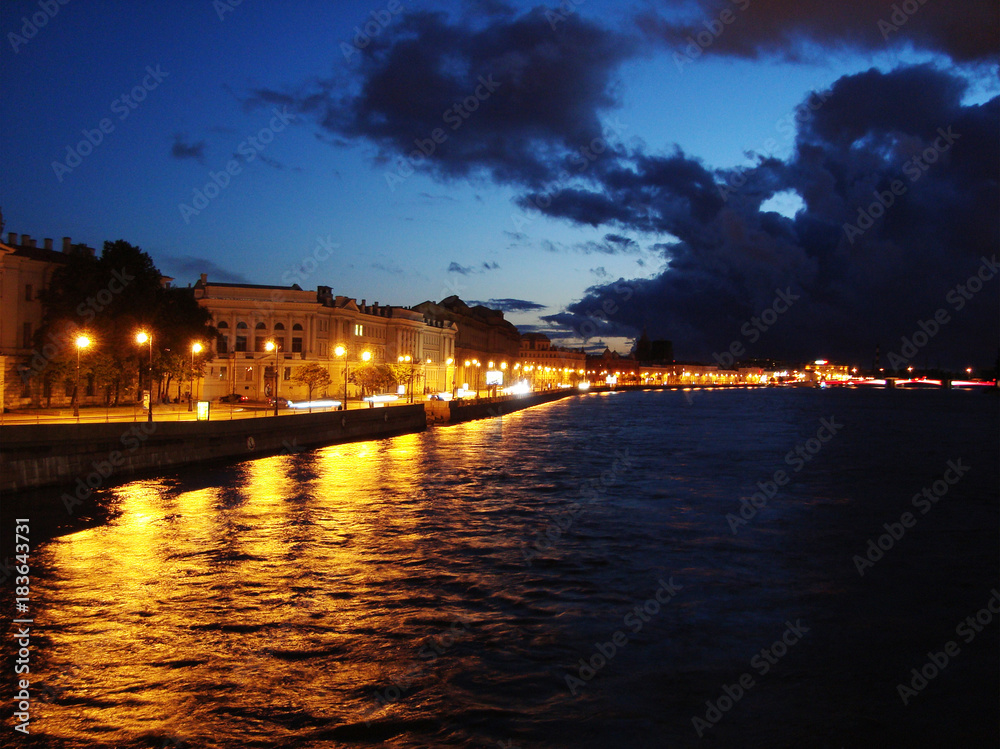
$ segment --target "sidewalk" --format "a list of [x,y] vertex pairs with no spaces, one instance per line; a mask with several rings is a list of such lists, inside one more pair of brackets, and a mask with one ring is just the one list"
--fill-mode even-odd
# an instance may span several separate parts
[[[17,409],[0,414],[0,425],[35,424],[73,424],[78,423],[147,422],[147,413],[140,405],[133,406],[97,407],[87,406],[81,407],[79,419],[73,417],[73,408],[31,409]],[[273,416],[274,408],[256,404],[233,404],[212,402],[210,408],[210,420],[215,421]],[[188,411],[187,402],[178,404],[155,404],[153,410],[154,421],[196,421],[196,410]],[[278,415],[310,414],[309,409],[278,408]],[[351,402],[348,409],[369,408],[367,403]],[[332,408],[313,408],[311,413],[334,412]]]

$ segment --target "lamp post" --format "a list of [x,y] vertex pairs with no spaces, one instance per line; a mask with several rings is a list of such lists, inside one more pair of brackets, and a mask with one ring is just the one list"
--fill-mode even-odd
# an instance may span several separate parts
[[[368,363],[371,360],[372,356],[371,352],[366,350],[361,353],[361,358],[364,363]],[[374,406],[374,402],[369,400],[369,406],[373,408]],[[362,386],[362,395],[364,390]]]
[[[407,402],[412,402],[412,381],[413,377],[412,366],[411,366],[407,375],[407,389],[408,393]],[[398,356],[398,363],[403,364],[410,364],[413,358],[409,355]]]
[[89,338],[83,335],[79,335],[75,340],[77,356],[76,369],[76,381],[74,393],[74,416],[79,423],[79,390],[80,368],[80,358],[81,350],[88,347],[91,342]]
[[338,358],[342,356],[344,357],[345,364],[344,375],[344,394],[343,409],[347,411],[348,388],[349,366],[349,362],[347,356],[347,350],[343,345],[339,345],[335,348],[334,353]]
[[150,424],[153,420],[153,399],[154,401],[152,386],[153,382],[152,377],[152,335],[142,331],[137,334],[136,339],[137,343],[141,344],[148,343],[149,355],[149,399],[147,420]]
[[193,410],[194,385],[194,359],[196,354],[201,352],[203,348],[201,342],[196,342],[192,345],[191,366],[191,384],[189,394],[188,410],[189,412]]
[[274,351],[275,355],[274,373],[275,383],[273,396],[274,400],[274,416],[278,416],[278,385],[279,381],[278,364],[278,356],[279,348],[277,343],[273,340],[268,342],[264,345],[267,351]]
[[447,381],[448,369],[452,367],[452,382],[453,386],[452,391],[453,398],[455,394],[455,375],[454,358],[448,357],[446,360],[445,374],[445,378],[444,382],[445,390],[447,390]]

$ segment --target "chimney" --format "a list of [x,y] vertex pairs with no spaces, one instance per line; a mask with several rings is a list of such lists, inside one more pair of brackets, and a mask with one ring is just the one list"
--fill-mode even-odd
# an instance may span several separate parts
[[366,300],[364,299],[363,298],[361,302],[361,306],[363,309],[366,305]]
[[69,253],[71,249],[71,238],[67,236],[62,238],[62,252]]
[[53,248],[53,240],[50,238],[45,238],[44,241],[44,248],[51,251]]
[[21,234],[21,243],[23,246],[30,247],[30,243],[31,239],[30,235],[26,234]]
[[18,236],[16,232],[8,232],[8,239],[7,243],[10,245],[17,245],[17,236]]
[[200,282],[203,286],[207,284],[207,273],[201,273],[200,276]]

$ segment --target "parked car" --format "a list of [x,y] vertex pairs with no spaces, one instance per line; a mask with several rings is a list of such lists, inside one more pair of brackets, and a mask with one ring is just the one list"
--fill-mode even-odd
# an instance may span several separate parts
[[228,395],[220,396],[218,399],[219,402],[224,403],[243,403],[248,401],[249,399],[247,396],[239,394],[234,393]]
[[[278,395],[278,408],[289,408],[290,402],[284,397]],[[267,402],[269,407],[273,407],[275,404],[275,398],[269,398]]]

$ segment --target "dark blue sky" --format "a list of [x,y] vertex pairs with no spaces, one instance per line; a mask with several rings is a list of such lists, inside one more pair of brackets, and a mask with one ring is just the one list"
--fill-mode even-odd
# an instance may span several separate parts
[[[332,285],[337,293],[407,305],[456,293],[469,300],[499,300],[515,323],[570,335],[565,341],[621,344],[645,326],[652,335],[673,338],[679,358],[708,358],[739,340],[751,356],[843,357],[867,363],[877,342],[890,351],[940,307],[955,314],[915,358],[918,364],[988,363],[996,355],[997,281],[993,279],[960,311],[945,298],[997,251],[997,15],[994,2],[926,3],[909,17],[869,3],[761,2],[619,3],[595,0],[557,4],[350,2],[68,2],[53,17],[38,1],[3,4],[3,188],[0,197],[8,230],[88,242],[122,238],[143,247],[181,285],[206,272],[215,280]],[[777,288],[794,290],[802,299],[753,342],[740,328],[773,304]],[[847,229],[896,178],[905,189],[859,236]],[[935,162],[912,180],[913,158],[936,148]],[[950,127],[959,138],[944,144],[937,130]]]

